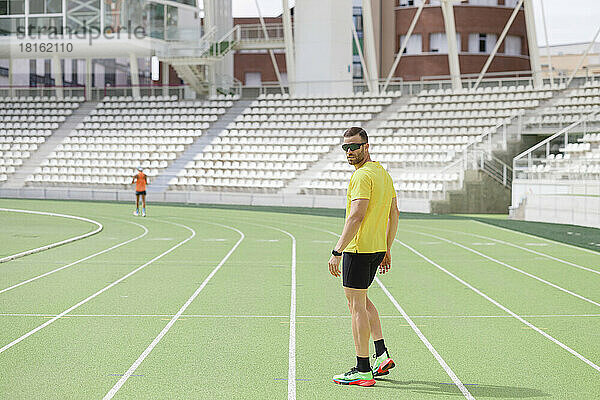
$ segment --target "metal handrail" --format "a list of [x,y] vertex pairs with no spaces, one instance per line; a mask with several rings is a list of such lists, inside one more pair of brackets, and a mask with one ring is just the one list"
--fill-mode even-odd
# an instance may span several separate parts
[[522,169],[527,169],[533,167],[533,157],[532,153],[544,146],[546,147],[546,156],[550,155],[550,143],[555,139],[565,134],[565,143],[568,143],[568,133],[574,128],[581,124],[585,124],[600,113],[600,109],[588,114],[584,117],[566,127],[521,153],[513,158],[513,170],[516,171],[520,168],[516,164],[525,157],[527,157],[527,167],[521,168]]

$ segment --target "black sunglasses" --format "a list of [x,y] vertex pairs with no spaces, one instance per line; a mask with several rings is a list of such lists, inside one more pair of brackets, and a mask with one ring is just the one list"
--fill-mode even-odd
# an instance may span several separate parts
[[347,152],[348,150],[355,151],[359,149],[362,145],[367,144],[367,142],[363,142],[365,143],[350,143],[344,144],[341,146],[344,152]]

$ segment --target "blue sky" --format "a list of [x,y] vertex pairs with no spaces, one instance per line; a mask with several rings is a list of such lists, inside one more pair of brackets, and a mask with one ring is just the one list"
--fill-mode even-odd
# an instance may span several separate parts
[[[543,23],[540,3],[544,1],[548,28],[548,38],[551,45],[585,42],[591,41],[600,26],[600,0],[594,0],[533,0],[535,9],[538,41],[539,45],[545,45],[545,40],[543,28]],[[235,17],[250,16],[258,16],[254,0],[233,0],[233,13]],[[280,14],[282,9],[282,0],[258,0],[263,16],[274,16]],[[295,4],[295,0],[287,0],[291,6]]]

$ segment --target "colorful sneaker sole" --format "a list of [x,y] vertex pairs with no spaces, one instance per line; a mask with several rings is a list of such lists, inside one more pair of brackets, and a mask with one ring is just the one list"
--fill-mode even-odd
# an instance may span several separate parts
[[375,385],[376,381],[374,379],[368,380],[359,380],[349,381],[339,380],[333,379],[333,382],[337,384],[346,385],[356,385],[365,387],[369,387]]
[[374,376],[379,376],[386,375],[390,372],[388,371],[396,366],[395,365],[394,361],[390,358],[389,358],[383,362],[375,372],[374,370]]

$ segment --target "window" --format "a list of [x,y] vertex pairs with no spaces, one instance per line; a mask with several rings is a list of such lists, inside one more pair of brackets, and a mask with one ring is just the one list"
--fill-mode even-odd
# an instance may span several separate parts
[[25,0],[0,0],[0,15],[15,15],[24,14],[25,8]]
[[421,4],[424,0],[399,0],[399,3],[398,3],[400,7],[405,7],[420,6]]
[[503,52],[507,55],[521,55],[522,51],[521,45],[522,43],[521,37],[517,36],[515,36],[507,35],[505,39],[505,52]]
[[505,0],[505,7],[510,7],[514,9],[516,6],[518,2],[518,0]]
[[[422,54],[422,38],[421,34],[412,34],[409,39],[406,47],[403,54]],[[401,34],[399,44],[399,51],[404,41],[406,36]]]
[[246,72],[245,75],[245,86],[252,86],[256,87],[262,85],[261,73],[259,72]]
[[[430,33],[430,52],[436,53],[447,54],[448,52],[448,42],[445,33]],[[460,34],[458,33],[456,35],[457,45],[457,49],[460,53],[461,49],[461,45]]]
[[471,5],[488,6],[496,6],[498,5],[498,1],[496,0],[469,0],[469,4]]
[[491,53],[491,52],[495,45],[498,37],[494,34],[479,33],[469,34],[469,53]]

